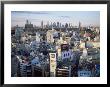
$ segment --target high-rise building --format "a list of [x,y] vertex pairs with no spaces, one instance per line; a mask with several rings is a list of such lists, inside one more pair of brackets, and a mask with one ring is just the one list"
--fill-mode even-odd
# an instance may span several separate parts
[[57,27],[58,29],[60,25],[58,21],[57,23]]
[[53,26],[53,28],[56,28],[56,23],[54,21]]
[[70,29],[71,25],[69,22],[69,27]]
[[30,21],[26,20],[26,24],[29,24],[29,22]]
[[68,28],[68,23],[66,23],[65,26],[65,28]]
[[41,27],[43,30],[43,21],[41,21]]
[[47,28],[49,28],[49,22],[48,20],[46,27]]
[[61,28],[62,27],[61,22],[59,26]]
[[30,28],[33,28],[33,24],[31,24],[31,21],[29,24],[29,20],[26,20],[25,28],[26,30],[30,30]]
[[81,22],[79,22],[79,30],[81,30]]
[[50,26],[51,30],[53,26],[52,21]]

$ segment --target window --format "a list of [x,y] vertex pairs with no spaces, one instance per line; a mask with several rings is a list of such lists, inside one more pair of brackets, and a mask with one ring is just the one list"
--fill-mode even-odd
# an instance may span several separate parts
[[65,58],[65,53],[64,56]]
[[51,54],[51,57],[54,58],[55,58],[55,54]]
[[69,52],[68,55],[69,57]]

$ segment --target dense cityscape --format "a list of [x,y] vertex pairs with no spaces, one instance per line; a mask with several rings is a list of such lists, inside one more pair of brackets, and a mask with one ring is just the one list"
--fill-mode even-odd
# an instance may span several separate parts
[[72,23],[67,23],[63,24],[59,22],[48,22],[45,25],[43,19],[40,26],[34,26],[31,22],[30,20],[26,20],[24,27],[20,27],[19,24],[11,28],[11,76],[14,77],[100,77],[100,27],[94,26],[89,26],[83,27],[81,21],[77,26],[73,26]]

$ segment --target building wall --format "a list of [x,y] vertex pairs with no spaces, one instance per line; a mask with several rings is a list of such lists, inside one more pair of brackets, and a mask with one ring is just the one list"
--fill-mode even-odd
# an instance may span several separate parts
[[23,63],[20,63],[20,73],[21,77],[25,77],[32,76],[31,73],[32,73],[31,70],[32,69],[31,66],[32,65],[30,65],[26,63],[27,64]]
[[61,48],[58,48],[57,50],[58,56],[58,60],[61,60]]
[[47,31],[47,42],[49,43],[53,43],[54,42],[53,33],[51,31]]
[[24,63],[20,63],[20,75],[23,77],[27,76],[26,73],[26,65]]
[[16,75],[14,74],[17,74],[17,72],[19,61],[16,57],[11,57],[11,75],[12,77]]

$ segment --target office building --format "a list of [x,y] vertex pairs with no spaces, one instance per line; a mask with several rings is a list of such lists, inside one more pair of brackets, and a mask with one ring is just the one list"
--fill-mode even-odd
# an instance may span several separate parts
[[41,21],[41,27],[43,30],[44,26],[43,21]]

